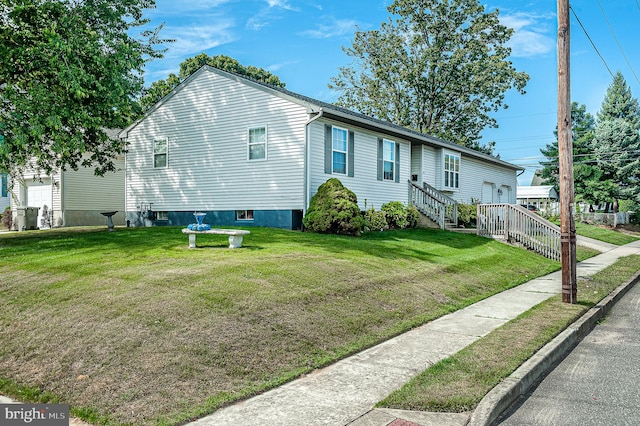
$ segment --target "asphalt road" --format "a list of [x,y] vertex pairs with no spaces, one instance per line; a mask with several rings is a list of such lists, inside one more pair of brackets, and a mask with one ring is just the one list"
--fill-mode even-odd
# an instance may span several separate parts
[[615,305],[609,313],[548,376],[530,393],[526,395],[496,423],[505,426],[546,425],[560,426],[571,425],[640,425],[640,284],[633,288]]

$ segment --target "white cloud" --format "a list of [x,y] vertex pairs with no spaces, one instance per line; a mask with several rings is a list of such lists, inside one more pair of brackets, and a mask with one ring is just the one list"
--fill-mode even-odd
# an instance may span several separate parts
[[164,14],[178,14],[182,15],[196,11],[209,11],[213,8],[215,8],[231,2],[233,0],[183,0],[179,1],[171,0],[156,0],[156,11],[161,12]]
[[302,62],[299,60],[293,60],[291,61],[287,61],[282,63],[278,63],[267,66],[265,69],[270,72],[276,72],[282,68],[291,65],[296,64]]
[[515,32],[507,45],[512,48],[512,56],[517,57],[532,57],[547,54],[555,49],[555,37],[548,34],[553,32],[553,27],[549,25],[549,20],[555,17],[550,14],[544,15],[519,12],[499,17],[502,24],[515,30]]
[[230,29],[234,26],[232,21],[221,21],[215,24],[204,26],[166,27],[166,37],[176,41],[168,45],[169,49],[166,56],[179,57],[184,57],[235,41],[237,38]]
[[335,38],[353,34],[355,30],[359,25],[357,21],[348,19],[340,20],[333,18],[331,18],[327,24],[318,24],[316,28],[301,32],[298,35],[319,39]]
[[270,8],[279,8],[287,10],[296,11],[297,11],[297,9],[291,6],[287,0],[266,0],[269,7]]
[[295,12],[301,12],[300,8],[292,7],[288,0],[266,0],[267,6],[263,8],[254,16],[248,19],[246,26],[249,29],[257,31],[269,26],[273,21],[282,19],[281,10]]

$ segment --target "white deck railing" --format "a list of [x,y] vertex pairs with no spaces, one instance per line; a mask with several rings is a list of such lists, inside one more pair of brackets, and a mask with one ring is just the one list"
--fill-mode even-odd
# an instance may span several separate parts
[[509,242],[518,243],[550,259],[559,260],[561,255],[560,242],[560,228],[554,224],[521,206],[510,204],[478,204],[477,209],[477,235],[495,238],[503,238]]
[[443,194],[426,183],[421,187],[410,181],[409,182],[410,202],[422,213],[430,219],[439,225],[440,229],[445,229],[447,221],[454,226],[457,226],[457,202],[451,198]]

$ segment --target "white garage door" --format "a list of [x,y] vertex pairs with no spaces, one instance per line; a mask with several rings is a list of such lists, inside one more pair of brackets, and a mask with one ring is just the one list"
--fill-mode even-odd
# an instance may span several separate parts
[[37,224],[35,225],[39,228],[42,227],[41,222],[43,210],[43,206],[46,205],[50,211],[52,206],[51,179],[43,179],[43,182],[31,182],[28,184],[27,203],[27,207],[39,207]]

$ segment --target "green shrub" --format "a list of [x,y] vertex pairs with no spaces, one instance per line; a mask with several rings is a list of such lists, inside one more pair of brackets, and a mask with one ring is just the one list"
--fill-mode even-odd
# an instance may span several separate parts
[[360,235],[364,227],[365,223],[357,203],[357,198],[355,194],[347,188],[336,178],[331,178],[319,187],[317,192],[312,198],[308,209],[303,219],[303,223],[306,229],[313,232],[355,235]]
[[458,212],[458,224],[467,227],[475,227],[477,222],[477,208],[476,204],[463,204],[459,203],[457,206]]
[[420,214],[417,208],[414,205],[410,205],[406,207],[407,219],[407,227],[411,228],[415,228],[417,227],[419,222]]
[[618,211],[621,212],[635,211],[637,208],[636,202],[633,200],[619,200],[618,207]]
[[12,227],[12,213],[9,207],[7,207],[1,216],[1,226],[4,228],[11,229]]
[[388,224],[386,218],[386,214],[383,210],[376,211],[373,207],[365,211],[364,220],[365,218],[365,231],[380,231],[388,229]]
[[407,217],[407,213],[405,205],[398,201],[392,201],[382,205],[381,210],[385,212],[386,216],[387,222],[390,228],[397,228],[401,229],[406,228],[408,224]]

